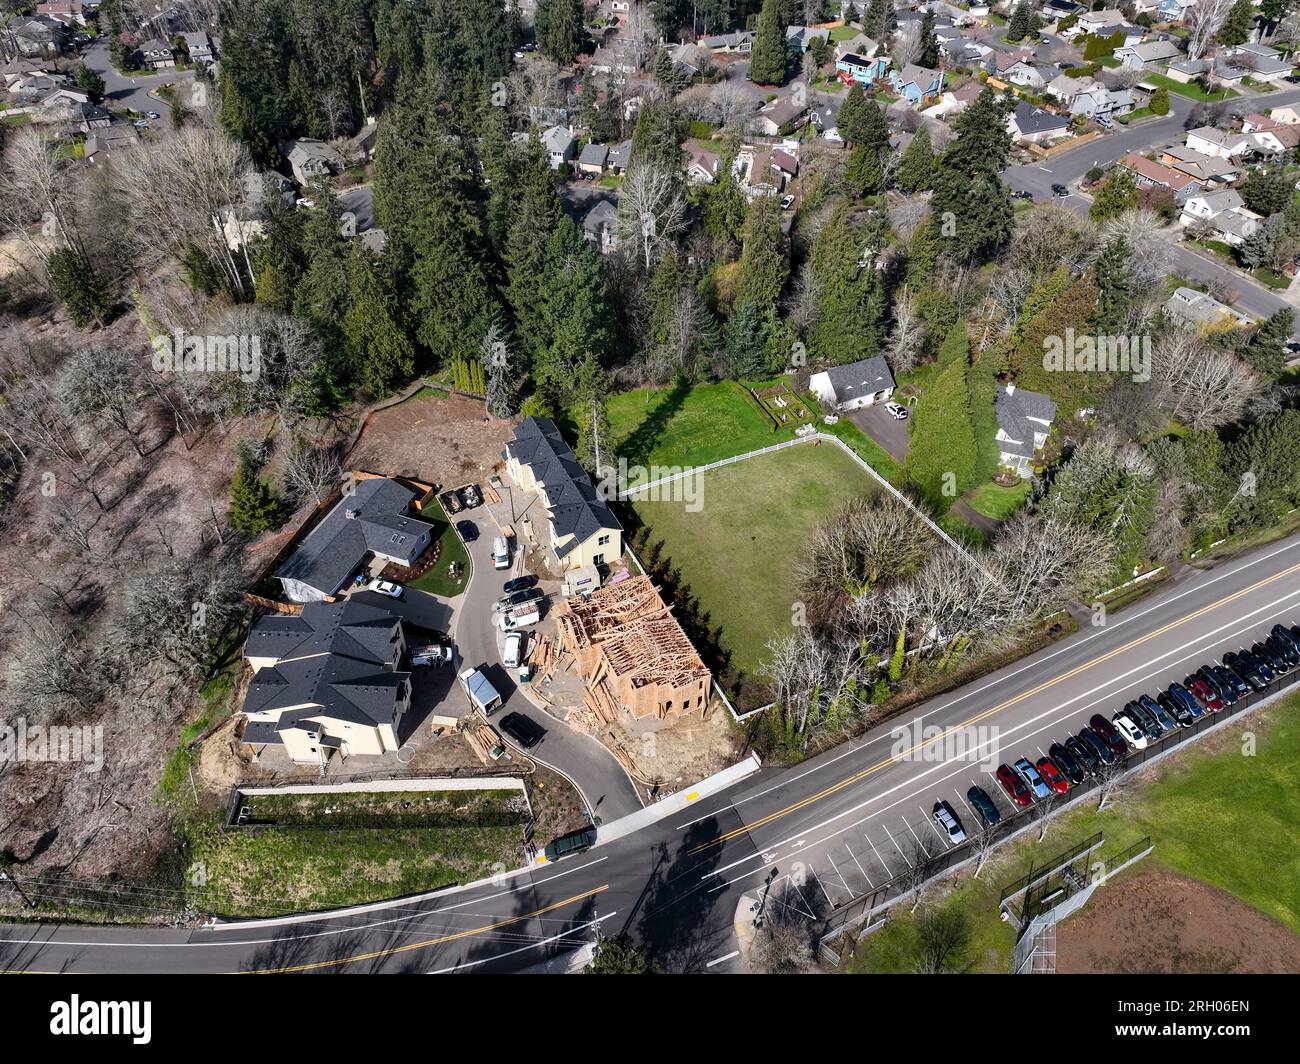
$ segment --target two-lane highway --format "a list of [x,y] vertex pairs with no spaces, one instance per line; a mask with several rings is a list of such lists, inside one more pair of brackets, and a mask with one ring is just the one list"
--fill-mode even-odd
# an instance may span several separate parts
[[1133,697],[1184,678],[1200,664],[1259,638],[1277,621],[1300,622],[1300,539],[1299,535],[1208,571],[1186,571],[1181,580],[1102,625],[1078,633],[804,764],[766,771],[687,810],[558,864],[542,866],[460,891],[304,918],[178,931],[43,926],[0,928],[0,969],[31,971],[165,972],[170,971],[495,971],[519,969],[592,938],[598,924],[607,934],[625,930],[646,943],[668,970],[724,971],[736,962],[708,965],[737,951],[733,922],[741,896],[772,878],[792,884],[811,913],[844,902],[901,871],[922,844],[932,853],[947,844],[928,819],[932,802],[945,797],[966,817],[963,796],[973,781],[982,784],[1007,809],[985,771],[987,764],[1040,756],[1052,742],[1079,730],[1094,712],[1109,714]]

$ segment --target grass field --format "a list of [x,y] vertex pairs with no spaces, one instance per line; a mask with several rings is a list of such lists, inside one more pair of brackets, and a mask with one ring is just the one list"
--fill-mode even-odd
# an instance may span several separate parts
[[[966,910],[974,933],[971,957],[976,971],[1009,971],[1014,935],[998,918],[997,900],[1000,886],[1021,876],[1034,861],[1044,860],[1099,831],[1106,837],[1101,855],[1112,854],[1149,835],[1155,850],[1136,869],[1155,864],[1218,887],[1280,922],[1279,933],[1300,933],[1300,693],[1192,745],[1144,774],[1123,802],[1098,813],[1092,803],[1055,820],[1044,842],[1021,841],[996,857],[978,881],[964,878],[944,904]],[[865,939],[850,969],[869,972],[908,971],[915,953],[916,927],[904,908],[888,926]],[[1094,896],[1089,908],[1104,905],[1106,892],[1124,890],[1124,873]],[[1254,753],[1246,753],[1253,738]]]
[[972,490],[967,499],[970,506],[979,513],[996,520],[1005,520],[1010,517],[1021,507],[1032,488],[1032,481],[1022,480],[1016,485],[1009,488],[990,482]]
[[[194,882],[196,908],[232,916],[272,916],[295,911],[313,911],[423,892],[484,877],[498,864],[514,868],[522,858],[522,833],[527,814],[518,807],[522,796],[515,790],[368,795],[269,796],[257,800],[259,815],[278,821],[276,826],[222,830],[214,823],[192,833],[193,869],[202,869],[202,882]],[[412,807],[385,827],[364,826],[384,812],[378,806],[405,798]]]
[[1209,94],[1195,83],[1184,84],[1159,73],[1145,73],[1143,79],[1155,85],[1166,88],[1171,92],[1199,102],[1220,101],[1236,97],[1241,94],[1229,88],[1221,88]]
[[765,645],[770,638],[790,631],[795,598],[793,563],[810,533],[824,516],[848,498],[878,492],[878,484],[835,445],[805,444],[704,473],[700,512],[687,512],[685,502],[636,501],[632,508],[646,532],[641,558],[652,570],[676,572],[677,600],[695,598],[713,641],[730,660],[728,688],[748,704],[761,695],[755,672],[765,657]]
[[[464,589],[469,573],[468,556],[463,544],[450,523],[440,518],[433,517],[434,535],[438,536],[442,544],[438,562],[422,575],[410,582],[410,586],[429,593],[450,598],[460,594]],[[457,567],[457,576],[453,577],[449,569],[454,563]]]

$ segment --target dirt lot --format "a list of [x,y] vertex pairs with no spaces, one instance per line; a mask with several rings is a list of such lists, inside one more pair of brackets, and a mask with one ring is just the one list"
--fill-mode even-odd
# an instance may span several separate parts
[[1202,973],[1279,973],[1300,971],[1300,938],[1277,922],[1213,886],[1154,866],[1142,867],[1100,890],[1082,912],[1057,927],[1057,970],[1063,973],[1183,974]]
[[472,480],[482,480],[497,462],[512,431],[509,422],[485,418],[481,402],[424,389],[404,402],[373,414],[347,461],[348,466],[412,477],[442,485],[456,486]]

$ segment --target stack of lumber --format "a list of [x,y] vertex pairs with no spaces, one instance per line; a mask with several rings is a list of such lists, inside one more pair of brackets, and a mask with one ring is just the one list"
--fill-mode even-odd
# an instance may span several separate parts
[[484,487],[483,491],[486,501],[491,504],[495,505],[500,503],[500,496],[494,488],[489,485]]
[[502,745],[500,735],[489,725],[470,722],[465,725],[462,732],[468,744],[475,754],[484,765],[491,765],[493,761],[490,752],[498,746]]
[[584,693],[584,705],[595,714],[598,718],[606,723],[614,723],[618,717],[619,713],[618,707],[604,684],[597,682],[587,687]]

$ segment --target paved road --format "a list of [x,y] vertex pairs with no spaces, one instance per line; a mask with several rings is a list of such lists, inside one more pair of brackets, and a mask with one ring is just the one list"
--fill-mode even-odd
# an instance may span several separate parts
[[457,668],[482,668],[504,701],[503,708],[492,715],[494,725],[507,713],[518,713],[532,720],[547,732],[545,738],[528,755],[562,772],[579,787],[593,815],[604,822],[639,810],[642,806],[631,780],[606,747],[590,736],[570,731],[563,723],[532,703],[517,686],[515,673],[501,665],[502,635],[494,624],[493,604],[502,597],[504,582],[517,574],[519,551],[510,570],[495,570],[491,556],[496,528],[483,507],[468,514],[480,530],[478,539],[467,545],[473,564],[473,573],[455,620],[455,641],[461,660]]
[[[101,38],[86,48],[81,57],[90,69],[100,74],[105,82],[105,102],[108,107],[127,107],[142,113],[155,111],[166,117],[169,108],[164,100],[149,94],[166,84],[188,82],[194,78],[191,70],[169,70],[153,75],[126,77],[117,71],[109,58],[106,38]],[[187,102],[183,92],[180,100]],[[170,121],[159,125],[169,127]]]
[[[901,869],[915,837],[930,833],[930,846],[944,846],[929,824],[929,805],[942,796],[968,817],[963,798],[971,782],[989,783],[976,758],[1035,756],[1100,710],[1111,711],[1136,694],[1181,678],[1200,663],[1257,638],[1279,620],[1300,621],[1300,535],[1209,571],[1183,570],[1178,582],[1099,627],[1085,630],[989,676],[917,708],[902,732],[884,727],[801,765],[766,771],[691,808],[555,866],[543,866],[467,890],[289,921],[233,925],[202,931],[32,926],[0,927],[0,969],[31,971],[485,971],[518,969],[590,939],[596,921],[609,933],[626,929],[674,969],[724,971],[736,964],[735,917],[743,895],[772,878],[801,907],[813,913],[847,900]],[[922,728],[940,728],[948,739],[979,729],[980,743],[960,757],[933,746],[912,753],[913,737]]]
[[[1171,110],[1168,116],[1128,128],[1117,126],[1115,132],[1043,162],[1009,167],[1003,175],[1010,189],[1031,192],[1037,202],[1051,198],[1051,185],[1058,183],[1071,186],[1095,166],[1104,168],[1131,152],[1143,153],[1150,149],[1182,142],[1187,119],[1195,104],[1186,98],[1171,93]],[[1242,273],[1177,244],[1171,246],[1171,269],[1179,275],[1205,282],[1218,281],[1236,293],[1233,303],[1250,316],[1261,319],[1294,304],[1248,278]],[[1268,93],[1247,95],[1227,101],[1229,109],[1243,112],[1262,111],[1285,104],[1300,102],[1300,89],[1287,88]],[[1089,201],[1075,194],[1062,202],[1083,214],[1088,210]],[[1171,237],[1180,235],[1180,229],[1171,230]],[[1298,320],[1295,335],[1300,338],[1300,324]]]

